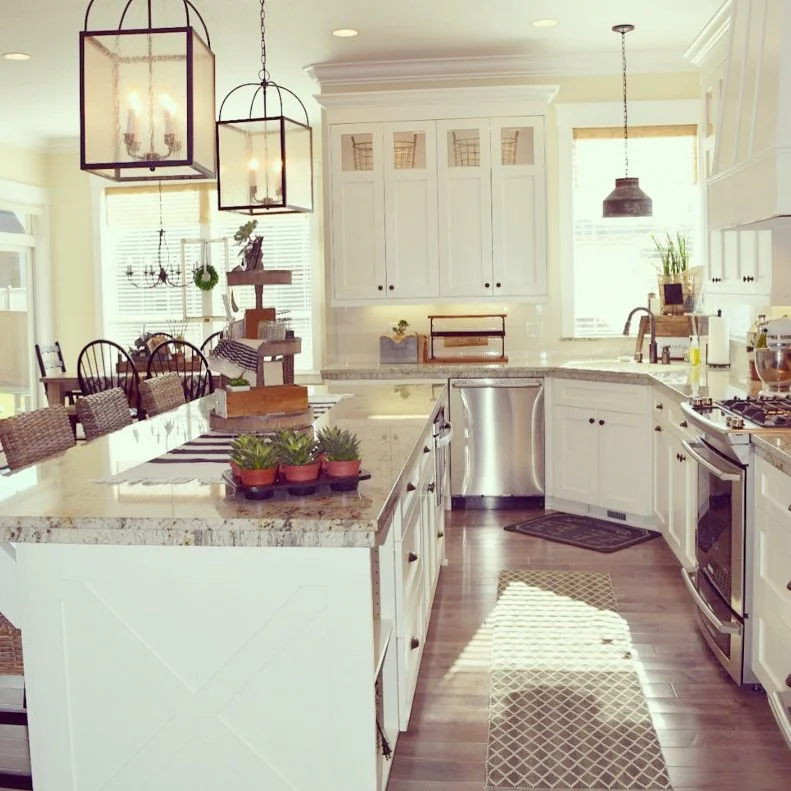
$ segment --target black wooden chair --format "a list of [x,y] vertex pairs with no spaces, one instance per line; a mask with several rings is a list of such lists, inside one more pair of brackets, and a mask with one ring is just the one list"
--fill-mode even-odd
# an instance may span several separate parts
[[101,339],[90,342],[81,350],[77,363],[77,373],[81,391],[84,396],[120,387],[126,397],[129,406],[135,413],[139,412],[139,375],[131,356],[119,345],[112,341]]
[[217,331],[206,338],[201,345],[200,349],[204,356],[208,357],[217,344],[224,336],[224,331]]
[[146,379],[163,374],[174,373],[178,375],[186,401],[192,401],[214,392],[214,385],[208,362],[206,358],[199,348],[186,341],[178,340],[169,340],[158,345],[149,355],[146,372]]
[[[41,377],[63,374],[67,372],[65,363],[59,342],[56,341],[51,344],[35,344],[34,347],[40,374]],[[67,400],[68,404],[75,404],[75,398],[80,395],[80,391],[71,391],[67,393]]]

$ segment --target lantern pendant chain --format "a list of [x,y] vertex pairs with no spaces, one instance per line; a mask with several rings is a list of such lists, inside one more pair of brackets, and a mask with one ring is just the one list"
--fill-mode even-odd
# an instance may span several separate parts
[[622,29],[620,32],[622,41],[622,72],[623,94],[624,126],[624,147],[625,169],[625,177],[628,177],[629,166],[628,151],[628,117],[627,94],[627,72],[625,42],[625,35],[627,31]]

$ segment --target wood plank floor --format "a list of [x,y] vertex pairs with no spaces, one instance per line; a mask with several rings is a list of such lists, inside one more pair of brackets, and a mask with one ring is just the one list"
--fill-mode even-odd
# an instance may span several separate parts
[[628,622],[639,659],[638,668],[675,791],[787,791],[791,786],[791,755],[776,726],[763,693],[734,685],[705,645],[695,626],[691,601],[681,579],[677,560],[661,538],[609,555],[592,552],[503,531],[501,527],[537,512],[453,512],[446,530],[448,566],[442,570],[408,732],[399,736],[388,791],[481,791],[485,781],[485,761],[488,726],[488,643],[484,623],[495,603],[498,572],[503,569],[547,569],[601,571],[610,573],[620,612]]

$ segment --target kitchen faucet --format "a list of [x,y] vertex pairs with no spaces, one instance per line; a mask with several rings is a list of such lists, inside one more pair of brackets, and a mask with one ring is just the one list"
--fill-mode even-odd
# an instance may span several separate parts
[[[634,314],[640,311],[644,311],[648,314],[650,329],[649,354],[649,363],[657,363],[657,346],[655,332],[655,317],[652,311],[647,307],[636,307],[631,310],[624,325],[623,336],[629,336],[631,320]],[[637,362],[642,362],[642,352],[636,352],[634,357]]]

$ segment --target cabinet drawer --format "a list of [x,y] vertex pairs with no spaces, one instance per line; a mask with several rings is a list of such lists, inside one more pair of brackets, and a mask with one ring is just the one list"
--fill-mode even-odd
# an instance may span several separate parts
[[788,691],[791,686],[791,630],[782,622],[773,609],[757,599],[754,615],[753,660],[753,669],[757,677],[768,693],[783,691]]
[[422,459],[418,459],[411,467],[400,496],[402,527],[402,536],[405,535],[410,523],[413,518],[415,510],[419,510],[420,492],[420,469]]
[[[756,463],[757,491],[756,504],[772,516],[776,522],[787,530],[791,530],[791,478],[761,458],[757,458]],[[791,564],[791,556],[788,559]]]
[[756,511],[757,545],[756,553],[757,561],[755,583],[758,600],[772,607],[788,629],[791,629],[791,554],[791,530],[782,526],[760,506]]
[[585,408],[591,410],[601,409],[624,413],[645,414],[648,410],[648,387],[641,385],[629,385],[605,383],[585,380],[561,379],[552,379],[552,403],[559,405]]
[[423,555],[425,548],[423,538],[422,524],[420,510],[416,509],[413,518],[407,526],[402,541],[396,543],[397,563],[397,632],[400,636],[406,634],[409,617],[408,610],[416,589],[422,589],[421,576],[425,563]]

